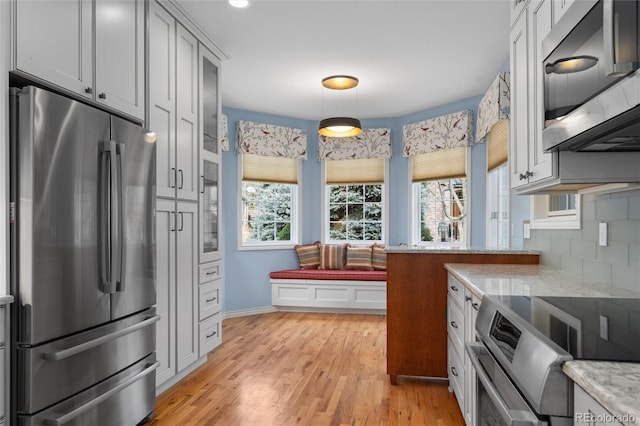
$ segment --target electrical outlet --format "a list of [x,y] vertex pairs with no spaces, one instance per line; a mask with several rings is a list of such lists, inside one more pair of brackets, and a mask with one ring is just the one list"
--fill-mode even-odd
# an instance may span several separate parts
[[600,222],[599,225],[599,245],[602,246],[607,246],[607,242],[608,238],[607,233],[607,223],[605,222]]
[[530,224],[529,222],[525,222],[523,225],[523,238],[525,239],[529,239],[531,238],[530,231]]
[[600,338],[601,338],[607,341],[609,340],[609,332],[608,317],[601,315],[600,316]]

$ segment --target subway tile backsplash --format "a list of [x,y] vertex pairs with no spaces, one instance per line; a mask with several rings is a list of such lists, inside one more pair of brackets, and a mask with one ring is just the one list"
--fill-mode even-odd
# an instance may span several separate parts
[[[595,195],[587,194],[582,196],[582,225],[580,230],[531,230],[531,239],[524,239],[524,249],[541,250],[541,264],[577,275],[586,283],[599,282],[640,292],[640,190],[634,190],[616,193]],[[608,245],[604,247],[598,245],[598,227],[600,222],[608,222]]]

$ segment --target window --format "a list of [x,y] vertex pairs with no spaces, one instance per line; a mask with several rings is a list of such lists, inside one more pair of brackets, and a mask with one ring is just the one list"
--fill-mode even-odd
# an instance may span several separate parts
[[466,219],[467,215],[466,199],[467,197],[466,178],[440,180],[419,182],[413,184],[413,192],[414,204],[419,211],[417,224],[414,228],[413,242],[418,245],[425,244],[439,244],[455,246],[464,246],[467,241]]
[[468,182],[466,177],[467,163],[467,147],[462,147],[445,150],[439,150],[423,154],[419,154],[412,157],[412,205],[411,209],[412,217],[411,245],[466,246],[468,241]]
[[324,240],[331,243],[342,242],[385,242],[385,179],[386,161],[382,159],[360,159],[356,160],[325,160],[325,198],[324,221],[325,225]]
[[502,249],[509,248],[510,244],[509,219],[509,200],[510,191],[508,166],[506,163],[501,166],[492,170],[487,173],[487,213],[486,244],[487,248],[497,248]]
[[298,160],[271,157],[248,154],[242,154],[240,160],[241,178],[240,219],[241,223],[240,240],[242,248],[264,249],[269,248],[289,248],[298,242]]
[[552,194],[550,195],[540,195],[532,196],[531,201],[531,229],[581,229],[580,200],[580,196],[575,194]]

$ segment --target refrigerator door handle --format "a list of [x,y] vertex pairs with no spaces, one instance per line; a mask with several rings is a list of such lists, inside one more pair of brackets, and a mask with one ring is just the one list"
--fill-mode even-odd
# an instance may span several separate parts
[[116,288],[116,292],[124,292],[125,288],[126,254],[126,249],[125,226],[126,220],[125,215],[126,211],[125,207],[126,197],[125,192],[126,178],[125,173],[126,167],[125,146],[122,142],[116,145],[116,157],[118,161],[117,165],[118,173],[117,198],[117,214],[118,218],[117,243],[118,274],[115,280]]
[[44,359],[52,361],[60,361],[78,354],[95,347],[126,335],[146,327],[160,320],[160,316],[156,315],[131,326],[86,342],[68,348],[53,352],[43,352],[42,355]]
[[117,174],[117,165],[115,160],[116,154],[115,142],[111,141],[105,141],[101,143],[101,160],[100,215],[101,218],[100,223],[100,248],[101,290],[105,293],[109,294],[114,292],[115,279],[117,271],[115,246],[114,245],[114,234],[118,226],[113,207],[115,201]]
[[60,426],[68,423],[82,414],[94,408],[100,404],[118,393],[127,387],[151,373],[159,367],[160,363],[159,360],[153,364],[147,365],[147,367],[143,370],[111,389],[97,397],[67,413],[57,417],[49,417],[42,420],[45,425],[56,426]]

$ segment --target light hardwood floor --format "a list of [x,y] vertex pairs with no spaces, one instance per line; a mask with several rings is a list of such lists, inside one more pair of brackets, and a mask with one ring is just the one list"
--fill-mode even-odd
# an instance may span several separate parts
[[443,382],[401,379],[398,385],[392,386],[386,373],[386,322],[384,316],[363,315],[290,313],[278,313],[226,319],[223,323],[223,344],[210,354],[206,363],[182,381],[158,397],[155,417],[148,425],[235,425],[260,426],[283,425],[417,425],[456,426],[464,424],[454,396]]

